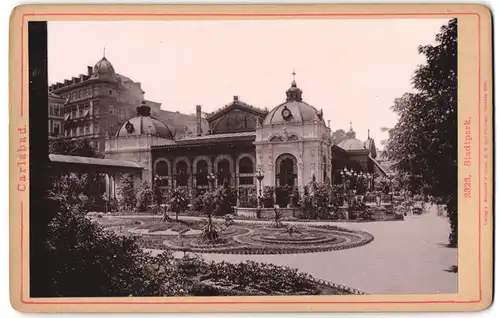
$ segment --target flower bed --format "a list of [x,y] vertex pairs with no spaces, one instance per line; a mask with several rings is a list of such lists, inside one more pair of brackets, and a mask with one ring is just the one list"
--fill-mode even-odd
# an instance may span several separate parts
[[223,231],[218,242],[212,243],[203,241],[200,236],[187,236],[157,235],[153,233],[142,233],[140,241],[144,248],[149,248],[178,251],[202,253],[243,254],[288,254],[321,252],[348,249],[367,244],[375,238],[367,232],[344,229],[336,226],[307,226],[299,227],[291,232],[286,228],[270,228],[268,222],[261,224],[239,224],[231,226]]
[[212,263],[208,264],[203,270],[205,273],[201,275],[199,283],[193,288],[195,296],[217,295],[246,296],[252,295],[257,296],[282,295],[350,295],[355,294],[360,295],[365,293],[357,290],[325,281],[315,279],[309,274],[298,272],[298,270],[272,264],[259,263],[252,261],[247,261],[236,264],[228,262]]

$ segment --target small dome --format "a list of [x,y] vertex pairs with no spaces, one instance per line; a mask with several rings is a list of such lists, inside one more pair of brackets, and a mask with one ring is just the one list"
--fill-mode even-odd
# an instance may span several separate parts
[[111,62],[106,59],[106,57],[104,57],[96,63],[93,69],[92,78],[96,78],[107,77],[114,79],[116,79],[116,74],[114,68],[111,63]]
[[265,118],[262,125],[269,125],[286,123],[301,122],[311,122],[315,120],[325,123],[319,112],[312,106],[304,102],[300,101],[288,101],[272,109]]
[[346,139],[338,144],[337,146],[343,149],[348,151],[351,150],[366,150],[365,145],[363,142],[357,139]]
[[173,139],[173,135],[170,129],[166,124],[159,120],[150,116],[151,107],[145,105],[144,100],[138,108],[137,106],[137,116],[130,119],[122,125],[118,131],[116,136],[120,137],[144,135],[151,135],[169,139]]
[[[272,109],[265,118],[262,125],[270,125],[286,123],[300,122],[302,123],[307,122],[311,122],[316,120],[325,124],[322,112],[318,112],[315,108],[302,100],[302,91],[297,86],[295,79],[291,82],[291,87],[286,92],[287,97],[285,102]],[[295,72],[293,74],[295,77]]]
[[370,148],[366,147],[367,143],[362,141],[358,139],[356,139],[356,134],[352,127],[352,123],[351,121],[349,130],[346,134],[348,138],[348,139],[344,140],[337,145],[339,147],[347,151],[363,150],[367,150]]

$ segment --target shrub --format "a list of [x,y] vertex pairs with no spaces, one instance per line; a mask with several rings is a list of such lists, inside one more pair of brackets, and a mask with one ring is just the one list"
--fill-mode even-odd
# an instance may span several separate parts
[[264,208],[272,208],[274,205],[274,197],[275,187],[271,186],[266,186],[263,188],[262,195],[262,204]]
[[116,235],[112,232],[106,231],[96,223],[88,219],[75,209],[64,206],[49,224],[46,242],[46,256],[51,265],[48,274],[51,284],[46,290],[47,297],[94,297],[147,296],[181,296],[186,294],[183,290],[182,278],[178,274],[171,254],[166,253],[153,257],[143,252],[134,238]]
[[244,290],[246,295],[256,291],[261,292],[268,295],[273,294],[295,294],[306,291],[309,294],[317,294],[317,288],[311,276],[307,274],[298,272],[298,270],[272,264],[258,263],[253,261],[249,261],[238,263],[223,262],[217,263],[211,263],[207,265],[207,270],[206,278],[218,283],[222,285],[227,284],[236,285],[235,290]]
[[176,221],[178,221],[178,217],[179,213],[186,210],[187,208],[188,203],[187,194],[181,189],[174,189],[170,194],[170,201],[169,199],[170,210],[175,213],[176,217]]
[[304,194],[300,202],[301,212],[301,218],[310,219],[328,219],[331,217],[330,214],[335,208],[337,202],[332,202],[332,195],[333,189],[330,184],[313,182],[309,185],[304,187]]
[[151,205],[156,205],[155,194],[153,190],[149,185],[147,181],[143,181],[140,188],[137,191],[137,201],[138,211],[140,212],[144,212],[148,211],[148,207]]
[[136,193],[135,193],[132,176],[129,174],[123,174],[120,178],[118,185],[118,206],[119,210],[124,211],[133,211],[136,209],[137,201]]

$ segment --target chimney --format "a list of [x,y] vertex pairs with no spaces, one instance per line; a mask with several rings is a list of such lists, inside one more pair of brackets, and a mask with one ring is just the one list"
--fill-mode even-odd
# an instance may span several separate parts
[[91,66],[87,66],[87,70],[88,76],[91,76],[93,71],[93,68]]
[[201,105],[196,105],[196,132],[197,136],[201,136],[202,132],[201,123]]

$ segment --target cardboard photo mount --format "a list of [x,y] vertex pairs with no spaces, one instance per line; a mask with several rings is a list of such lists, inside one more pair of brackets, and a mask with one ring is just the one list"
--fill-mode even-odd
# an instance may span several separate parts
[[[493,285],[493,153],[492,34],[491,14],[487,7],[479,5],[324,5],[22,5],[13,10],[10,22],[10,162],[10,295],[13,308],[23,312],[332,312],[357,311],[475,311],[485,309],[491,304]],[[29,116],[27,26],[29,21],[155,20],[212,19],[285,19],[292,20],[317,19],[332,19],[451,18],[458,18],[458,66],[459,72],[458,141],[459,253],[458,294],[399,295],[313,296],[232,297],[98,298],[31,298],[29,291],[29,219],[30,215],[29,182],[26,178],[27,170],[20,168],[19,146],[29,144],[25,134],[30,128]],[[471,197],[464,196],[464,178],[471,184]],[[463,147],[466,137],[471,141],[469,150]],[[470,165],[464,165],[464,156],[470,156]]]

